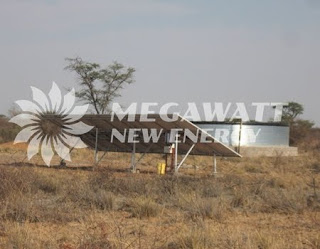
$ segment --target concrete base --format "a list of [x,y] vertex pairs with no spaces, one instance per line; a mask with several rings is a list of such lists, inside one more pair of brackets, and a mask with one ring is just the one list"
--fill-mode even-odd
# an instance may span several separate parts
[[269,157],[284,156],[284,157],[289,156],[298,156],[298,148],[296,147],[241,147],[240,150],[240,154],[244,157],[256,157],[265,156]]

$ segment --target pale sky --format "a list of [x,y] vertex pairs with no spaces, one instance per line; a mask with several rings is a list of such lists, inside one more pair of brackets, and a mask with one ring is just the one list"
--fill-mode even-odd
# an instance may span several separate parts
[[320,76],[320,0],[146,0],[46,0],[0,0],[0,23],[1,37],[0,42],[1,70],[0,79],[2,87],[0,99],[0,112],[5,114],[15,100],[31,98],[31,85],[48,92],[54,80],[59,86],[72,87],[76,86],[76,76],[62,69],[66,66],[64,58],[78,56],[84,59],[106,65],[115,60],[129,66],[136,67],[135,83],[126,88],[118,101],[123,103],[140,102],[164,102],[171,101],[183,104],[190,102],[247,102],[280,102],[295,101],[303,104],[305,108],[304,118],[312,120],[320,126],[319,106]]

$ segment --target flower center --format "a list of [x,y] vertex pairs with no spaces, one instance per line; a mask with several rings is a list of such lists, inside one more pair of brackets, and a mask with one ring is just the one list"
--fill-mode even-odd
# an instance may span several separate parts
[[50,137],[53,137],[58,135],[62,133],[63,123],[62,117],[58,115],[43,114],[42,116],[41,114],[40,124],[40,128],[44,135],[46,135]]

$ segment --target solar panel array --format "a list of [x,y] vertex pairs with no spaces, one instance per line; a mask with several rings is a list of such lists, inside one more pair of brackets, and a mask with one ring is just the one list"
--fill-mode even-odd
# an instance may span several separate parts
[[[157,143],[149,142],[145,142],[142,136],[142,132],[136,132],[139,143],[135,143],[135,151],[138,153],[164,153],[164,147],[168,144],[166,140],[166,133],[170,132],[173,129],[182,129],[180,136],[184,137],[183,131],[187,129],[193,133],[202,132],[206,134],[206,140],[211,143],[202,143],[200,140],[200,135],[196,142],[187,137],[184,142],[179,143],[178,148],[178,154],[186,154],[192,145],[195,144],[191,154],[198,155],[211,155],[215,154],[219,156],[230,157],[242,157],[237,152],[220,142],[200,128],[187,120],[180,116],[175,116],[177,120],[172,122],[164,121],[159,114],[152,114],[147,117],[154,120],[152,122],[142,121],[141,115],[135,115],[133,121],[126,115],[121,120],[115,115],[112,120],[112,115],[86,115],[82,117],[81,121],[87,124],[96,127],[89,132],[81,136],[81,139],[90,147],[95,148],[97,138],[97,149],[100,151],[123,152],[132,152],[133,148],[133,144],[128,142],[129,141],[121,142],[115,137],[111,143],[112,130],[115,129],[121,133],[133,128],[138,129],[155,129],[160,132],[162,131],[161,135]],[[171,118],[174,116],[167,115]]]

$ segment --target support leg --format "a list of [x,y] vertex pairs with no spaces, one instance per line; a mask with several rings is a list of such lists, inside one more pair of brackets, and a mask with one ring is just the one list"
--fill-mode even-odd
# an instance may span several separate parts
[[191,152],[195,145],[194,143],[190,148],[187,153],[177,167],[176,173],[177,172],[178,172],[179,169],[187,158]]
[[96,132],[95,145],[95,150],[94,157],[95,165],[98,161],[98,128],[96,128]]
[[214,152],[213,157],[213,174],[217,174],[217,166],[216,155]]
[[175,161],[174,160],[175,173],[179,172],[178,171],[178,161],[177,163],[178,157],[178,134],[176,134],[175,137],[175,159],[174,157]]
[[131,158],[131,169],[134,174],[136,172],[135,157],[136,147],[136,143],[133,143],[133,148]]
[[103,155],[96,161],[95,165],[97,166],[105,156],[106,155],[108,151],[105,151]]
[[[67,167],[66,163],[64,159],[61,159],[60,162],[60,166],[63,167]],[[71,153],[75,148],[75,145],[76,146],[78,142],[74,145],[74,147],[71,148],[69,152],[70,155]]]

